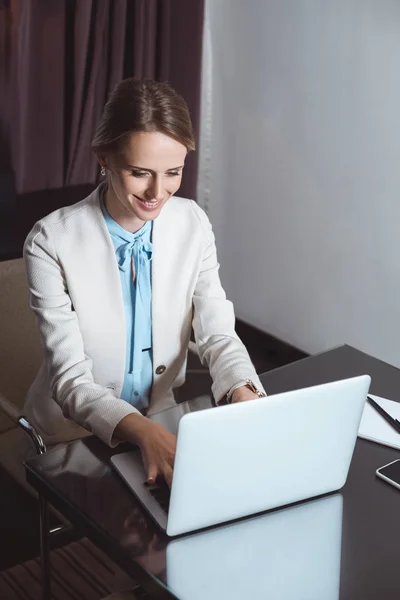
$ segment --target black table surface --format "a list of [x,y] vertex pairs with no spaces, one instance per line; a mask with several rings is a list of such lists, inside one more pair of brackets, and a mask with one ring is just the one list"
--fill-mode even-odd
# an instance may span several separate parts
[[[173,541],[160,532],[137,503],[132,494],[110,465],[110,457],[116,452],[127,450],[127,445],[112,450],[92,436],[50,451],[29,461],[26,466],[28,482],[46,496],[53,505],[129,574],[157,597],[177,597],[181,600],[253,598],[346,600],[399,599],[400,591],[397,569],[400,558],[400,491],[375,477],[376,468],[400,457],[399,451],[358,438],[346,486],[339,493],[280,510],[291,511],[295,536],[304,523],[309,523],[309,532],[302,542],[289,536],[284,556],[263,545],[262,532],[271,539],[271,531],[276,531],[277,511]],[[345,345],[263,374],[261,379],[268,393],[272,394],[363,374],[373,377],[370,392],[400,402],[400,370]],[[184,413],[211,407],[211,398],[204,396],[159,413],[154,418],[173,430]],[[327,545],[332,538],[332,550],[322,547],[318,555],[311,548],[311,540],[319,535],[312,527],[321,528],[324,510],[331,511],[338,523],[318,543]],[[340,516],[331,503],[336,497],[341,503]],[[283,528],[279,552],[287,533]],[[303,561],[300,574],[298,568],[300,557]]]

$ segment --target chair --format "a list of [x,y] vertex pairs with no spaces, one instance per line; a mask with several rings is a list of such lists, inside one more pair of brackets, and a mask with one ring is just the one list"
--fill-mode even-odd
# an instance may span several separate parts
[[26,483],[20,448],[21,436],[18,419],[21,415],[26,394],[39,369],[42,357],[38,333],[33,314],[29,306],[28,291],[23,258],[0,262],[0,392],[9,402],[0,413],[0,465],[4,468],[26,489],[32,494],[32,489]]
[[[33,314],[29,306],[27,285],[23,258],[0,262],[0,338],[2,342],[0,346],[0,465],[30,493],[36,495],[26,481],[21,448],[21,428],[29,437],[37,454],[42,454],[47,451],[43,440],[23,415],[24,398],[39,368],[41,360],[41,350]],[[43,598],[50,598],[49,575],[49,534],[59,533],[63,528],[57,527],[49,531],[48,507],[45,499],[39,495],[41,560],[43,580]]]

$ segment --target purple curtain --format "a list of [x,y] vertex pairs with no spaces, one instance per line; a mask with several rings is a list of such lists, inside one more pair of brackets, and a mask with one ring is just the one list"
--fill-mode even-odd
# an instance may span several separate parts
[[9,142],[10,140],[11,103],[12,75],[12,66],[11,61],[14,36],[15,36],[11,9],[9,3],[5,0],[0,0],[0,172],[10,170],[11,166]]
[[[0,0],[0,86],[0,139],[3,161],[9,163],[14,172],[18,194],[22,193],[95,183],[98,177],[97,163],[90,149],[91,139],[109,92],[121,78],[130,76],[168,80],[187,100],[197,133],[199,123],[201,56],[204,0]],[[197,160],[190,156],[180,194],[192,197],[196,195]]]

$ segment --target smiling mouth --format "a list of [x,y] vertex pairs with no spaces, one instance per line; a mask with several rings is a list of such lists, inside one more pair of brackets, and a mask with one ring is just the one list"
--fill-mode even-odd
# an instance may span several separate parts
[[133,196],[145,207],[149,209],[155,209],[159,207],[162,204],[163,200],[157,201],[150,201],[144,200],[139,197],[135,195]]

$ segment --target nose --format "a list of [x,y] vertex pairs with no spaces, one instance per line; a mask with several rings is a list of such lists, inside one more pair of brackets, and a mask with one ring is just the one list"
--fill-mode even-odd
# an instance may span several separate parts
[[154,199],[158,201],[163,200],[165,193],[165,191],[163,183],[162,178],[158,176],[154,176],[151,181],[151,183],[147,191],[147,195],[149,199]]

